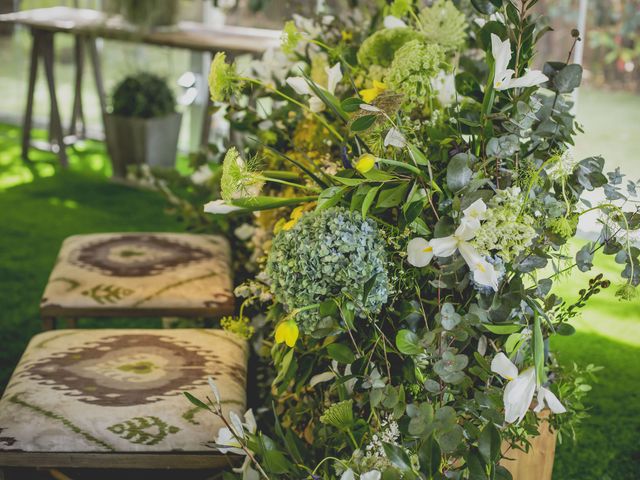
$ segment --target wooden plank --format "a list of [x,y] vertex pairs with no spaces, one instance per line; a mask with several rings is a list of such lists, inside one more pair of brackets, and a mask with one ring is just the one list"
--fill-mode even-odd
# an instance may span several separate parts
[[0,456],[0,467],[60,468],[127,469],[173,469],[188,470],[217,469],[235,466],[242,462],[242,456],[222,455],[218,453],[189,452],[185,453],[171,452],[143,453],[97,453],[75,452],[31,452],[1,451]]
[[526,452],[514,448],[510,448],[508,444],[504,443],[502,447],[503,455],[505,455],[501,463],[512,475],[514,480],[552,480],[552,474],[554,461],[557,436],[557,432],[551,432],[547,421],[543,421],[540,426],[540,435],[529,439],[531,444],[530,450]]

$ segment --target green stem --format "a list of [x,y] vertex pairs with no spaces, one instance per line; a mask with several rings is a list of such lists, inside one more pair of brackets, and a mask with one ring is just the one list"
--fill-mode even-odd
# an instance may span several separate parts
[[388,159],[378,159],[379,164],[380,163],[399,167],[412,172],[418,175],[422,175],[422,171],[418,168],[412,165],[408,164],[404,162]]
[[339,142],[343,142],[344,138],[320,115],[317,113],[312,111],[309,107],[274,87],[259,80],[248,77],[236,77],[237,80],[254,84],[262,87],[272,92],[291,103],[307,111],[316,117],[323,125]]
[[309,190],[317,193],[319,190],[313,187],[292,182],[285,180],[275,178],[271,178],[263,175],[259,175],[255,178],[265,181],[277,183],[305,190]]

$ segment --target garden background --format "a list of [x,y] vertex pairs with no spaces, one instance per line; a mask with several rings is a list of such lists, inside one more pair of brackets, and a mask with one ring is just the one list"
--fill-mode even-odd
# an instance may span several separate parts
[[[34,165],[28,167],[20,160],[20,121],[24,105],[29,52],[29,36],[26,30],[16,29],[0,35],[0,239],[0,393],[29,338],[40,330],[38,302],[61,242],[67,236],[79,233],[119,231],[182,231],[183,225],[165,212],[166,204],[158,194],[110,182],[110,162],[101,141],[86,141],[69,150],[71,167],[62,172],[54,155],[33,150]],[[578,334],[553,340],[560,364],[592,364],[603,367],[587,399],[590,414],[577,433],[576,443],[567,438],[557,450],[554,478],[562,480],[612,480],[640,478],[640,304],[640,299],[620,303],[610,289],[592,299],[580,318],[574,321]],[[606,158],[608,171],[618,167],[636,181],[640,176],[640,6],[638,0],[602,0],[589,2],[584,63],[587,73],[586,86],[580,89],[576,116],[584,129],[573,151],[576,159],[600,154]],[[202,61],[185,52],[106,41],[102,46],[102,60],[108,88],[129,72],[146,69],[167,77],[183,102],[182,110],[197,115],[198,103],[189,103],[188,91],[178,85],[179,77]],[[72,40],[59,34],[56,46],[56,71],[63,122],[67,123],[72,101]],[[577,293],[596,272],[614,279],[621,268],[612,259],[597,258],[595,271],[565,279],[559,288],[568,299],[577,298]],[[540,2],[557,31],[577,24],[578,2],[570,0]],[[91,81],[85,80],[88,101],[85,107],[89,126],[99,136],[99,112]],[[36,124],[44,127],[49,104],[44,82],[40,79],[36,93]],[[188,174],[187,155],[193,143],[188,122],[182,128],[179,170]],[[114,321],[113,326],[160,326],[158,320]],[[249,18],[234,14],[246,23],[263,24],[267,20],[277,25],[276,14]],[[32,0],[19,2],[21,8],[60,5],[66,2]],[[187,18],[196,14],[198,1],[182,1],[181,15]],[[544,56],[561,55],[565,50],[562,43],[550,41]],[[101,2],[72,2],[95,8]],[[275,0],[272,12],[284,9]],[[582,226],[586,239],[590,229],[588,223]],[[82,326],[98,325],[85,319]]]

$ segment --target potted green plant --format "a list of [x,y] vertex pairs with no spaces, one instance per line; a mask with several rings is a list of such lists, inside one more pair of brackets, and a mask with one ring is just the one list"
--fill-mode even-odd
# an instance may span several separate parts
[[105,118],[107,143],[115,177],[125,177],[128,165],[148,164],[153,166],[172,167],[175,162],[181,119],[181,114],[175,111],[175,97],[165,80],[153,74],[143,72],[127,77],[116,86],[112,96],[112,110]]

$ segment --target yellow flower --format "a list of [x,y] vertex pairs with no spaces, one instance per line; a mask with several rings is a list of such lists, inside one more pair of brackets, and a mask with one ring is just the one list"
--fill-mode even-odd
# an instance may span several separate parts
[[361,155],[355,164],[355,168],[362,174],[366,173],[373,169],[377,160],[375,156],[369,153]]
[[275,339],[276,343],[286,343],[286,345],[292,348],[294,347],[299,335],[299,328],[293,319],[281,322],[276,329],[275,334]]
[[373,82],[373,87],[359,91],[359,93],[362,98],[366,103],[370,103],[388,88],[385,83],[375,80]]
[[345,30],[342,30],[341,32],[341,36],[343,41],[349,41],[353,39],[353,32]]
[[304,204],[295,208],[292,212],[290,216],[290,220],[285,223],[282,227],[283,230],[287,231],[294,227],[300,218],[301,218],[305,211],[306,207]]

